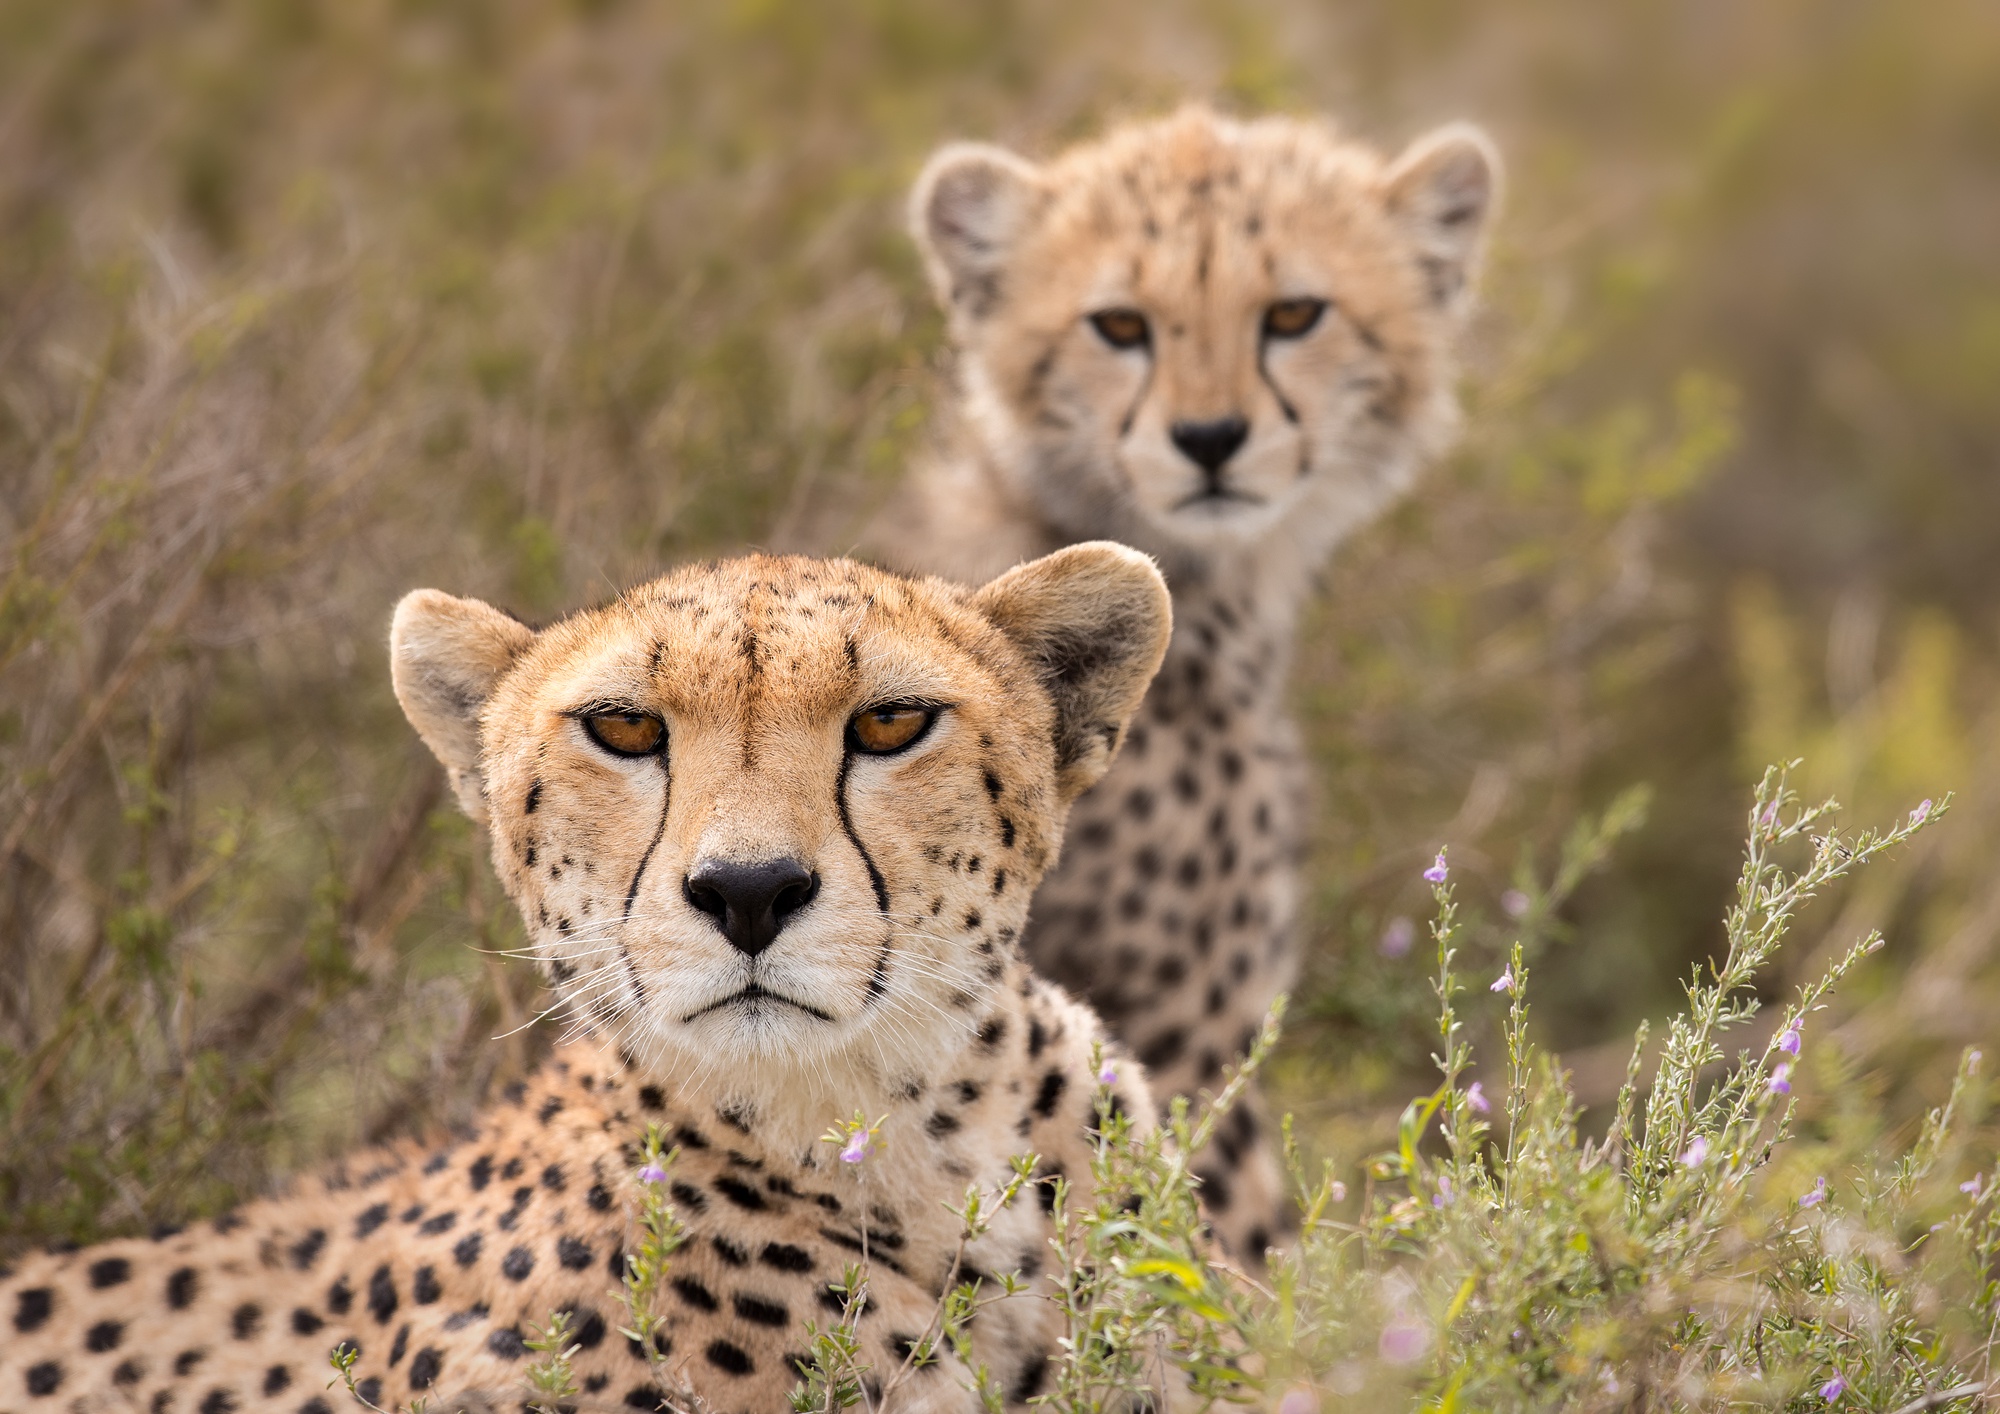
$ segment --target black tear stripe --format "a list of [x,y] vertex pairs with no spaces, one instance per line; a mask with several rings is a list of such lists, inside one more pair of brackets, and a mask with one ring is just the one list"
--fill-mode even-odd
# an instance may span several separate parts
[[654,835],[643,854],[628,888],[621,919],[620,953],[638,999],[643,1005],[645,993],[622,936],[622,924],[628,921],[643,877],[663,837],[671,802],[670,742],[668,747],[663,749],[658,759],[663,780],[663,800]]
[[1301,420],[1295,407],[1279,387],[1267,368],[1265,341],[1260,339],[1257,356],[1257,369],[1259,377],[1275,398],[1287,422],[1295,426],[1300,425]]
[[1121,440],[1130,434],[1139,411],[1149,393],[1154,376],[1156,361],[1156,356],[1149,348],[1144,377],[1134,398],[1121,420],[1119,427],[1119,436]]
[[885,879],[854,828],[846,796],[846,787],[853,760],[852,754],[844,755],[836,784],[836,804],[842,830],[863,861],[872,887],[879,911],[887,919],[890,912],[890,901]]

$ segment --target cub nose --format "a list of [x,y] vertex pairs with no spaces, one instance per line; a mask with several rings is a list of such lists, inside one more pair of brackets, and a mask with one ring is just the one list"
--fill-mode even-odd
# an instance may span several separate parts
[[789,919],[813,900],[819,887],[819,877],[793,858],[745,862],[719,860],[700,865],[684,879],[684,896],[693,907],[713,917],[728,941],[747,956],[754,957],[770,946]]
[[1207,421],[1176,421],[1170,428],[1171,439],[1180,451],[1211,475],[1216,474],[1244,443],[1250,430],[1247,420],[1238,414]]

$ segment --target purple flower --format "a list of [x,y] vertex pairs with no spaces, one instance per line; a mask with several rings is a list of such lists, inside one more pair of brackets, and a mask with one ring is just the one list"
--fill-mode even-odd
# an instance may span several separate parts
[[1790,1095],[1792,1087],[1789,1078],[1792,1068],[1789,1062],[1780,1062],[1774,1067],[1769,1084],[1769,1093],[1773,1095]]
[[855,1130],[839,1154],[841,1161],[851,1164],[859,1164],[868,1157],[873,1147],[873,1135],[865,1128]]
[[1401,1365],[1411,1364],[1421,1359],[1429,1345],[1429,1331],[1413,1318],[1399,1313],[1383,1328],[1378,1343],[1378,1355],[1387,1363]]
[[1509,917],[1517,920],[1523,918],[1530,909],[1531,901],[1527,894],[1517,889],[1509,889],[1502,894],[1500,901],[1503,909]]
[[1378,950],[1384,957],[1399,958],[1408,953],[1416,937],[1416,926],[1410,918],[1398,915],[1390,920],[1379,940]]
[[669,1177],[664,1167],[656,1163],[650,1162],[639,1169],[637,1176],[642,1183],[657,1184],[666,1182]]
[[1098,1073],[1097,1078],[1098,1083],[1103,1086],[1111,1086],[1116,1084],[1118,1077],[1117,1070],[1111,1061],[1106,1060]]
[[1933,807],[1933,801],[1926,797],[1917,808],[1910,813],[1910,822],[1912,826],[1922,824],[1928,817]]
[[1814,1188],[1802,1195],[1798,1201],[1798,1206],[1803,1209],[1809,1209],[1816,1206],[1825,1200],[1828,1195],[1825,1176],[1821,1175],[1817,1180]]
[[1820,1387],[1818,1393],[1821,1399],[1830,1404],[1839,1398],[1848,1388],[1847,1383],[1842,1375],[1836,1373],[1832,1378]]
[[1511,971],[1510,963],[1490,986],[1489,990],[1496,993],[1505,992],[1510,994],[1515,990],[1516,980]]
[[1971,1179],[1959,1186],[1960,1191],[1976,1198],[1980,1194],[1982,1185],[1983,1175],[1975,1174]]
[[1484,1094],[1482,1083],[1475,1081],[1470,1085],[1465,1093],[1466,1103],[1473,1112],[1482,1115],[1488,1114],[1491,1108],[1490,1103]]
[[1344,1182],[1336,1180],[1331,1183],[1328,1191],[1332,1201],[1339,1202],[1346,1200],[1348,1189]]
[[1448,876],[1448,869],[1446,861],[1446,850],[1442,847],[1436,856],[1433,865],[1428,869],[1424,871],[1422,877],[1427,881],[1433,884],[1441,884],[1445,882]]
[[1432,1200],[1434,1208],[1442,1209],[1451,1205],[1454,1200],[1454,1193],[1451,1181],[1448,1175],[1440,1175],[1438,1182],[1438,1189]]
[[1291,1389],[1283,1397],[1277,1407],[1277,1414],[1319,1414],[1321,1407],[1318,1397],[1310,1388],[1299,1386]]
[[1767,828],[1774,826],[1777,822],[1780,805],[1779,801],[1773,799],[1759,817],[1759,823]]
[[1788,1025],[1777,1041],[1777,1048],[1786,1054],[1795,1057],[1800,1055],[1802,1048],[1802,1036],[1799,1023],[1795,1021]]
[[1704,1136],[1696,1135],[1691,1141],[1686,1149],[1679,1157],[1679,1161],[1684,1167],[1695,1168],[1704,1165],[1709,1157],[1709,1144]]

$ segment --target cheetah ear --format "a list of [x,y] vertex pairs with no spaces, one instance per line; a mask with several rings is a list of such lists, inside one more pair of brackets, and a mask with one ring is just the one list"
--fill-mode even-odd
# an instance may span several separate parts
[[1149,557],[1122,545],[1101,541],[1076,544],[1013,569],[975,592],[973,606],[1027,654],[1053,701],[1058,792],[1067,804],[1104,775],[1165,653],[1171,631],[1172,607],[1167,585]]
[[408,593],[396,607],[389,638],[394,691],[409,721],[446,770],[451,787],[468,816],[482,824],[487,820],[481,770],[481,713],[498,682],[536,636],[527,626],[485,603],[426,589]]
[[1476,277],[1491,214],[1498,201],[1502,166],[1496,147],[1479,127],[1459,122],[1438,129],[1414,142],[1382,175],[1379,188],[1386,209],[1411,238],[1431,296],[1438,306],[1454,314],[1462,310],[1467,292]]
[[949,312],[982,319],[1002,298],[1004,271],[1013,247],[1040,208],[1045,192],[1037,167],[1003,148],[985,144],[953,143],[933,154],[913,189],[910,213],[912,233],[921,251],[937,297]]

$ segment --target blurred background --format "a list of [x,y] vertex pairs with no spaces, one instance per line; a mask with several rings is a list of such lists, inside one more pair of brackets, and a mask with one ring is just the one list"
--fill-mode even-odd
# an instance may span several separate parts
[[[1434,1028],[1421,867],[1449,844],[1479,978],[1523,927],[1534,942],[1534,1022],[1602,1113],[1638,1023],[1679,1003],[1679,979],[1719,941],[1753,784],[1766,762],[1802,756],[1799,785],[1877,823],[1956,790],[1953,815],[1899,860],[1818,904],[1769,985],[1774,996],[1870,926],[1889,934],[1807,1052],[1802,1134],[1861,1112],[1893,1126],[1942,1097],[1956,1047],[2000,1032],[2000,168],[2000,12],[1984,0],[1147,1],[963,0],[205,0],[6,0],[0,22],[0,1252],[212,1212],[331,1150],[460,1117],[547,1045],[513,913],[389,693],[383,642],[389,607],[406,588],[432,584],[547,617],[687,558],[755,546],[844,549],[924,448],[942,386],[941,330],[901,223],[905,188],[934,144],[988,137],[1036,154],[1196,96],[1238,112],[1314,111],[1389,149],[1451,117],[1487,123],[1508,157],[1511,185],[1468,363],[1464,445],[1395,516],[1349,546],[1327,576],[1301,642],[1296,701],[1320,770],[1306,975],[1274,1080],[1309,1146],[1352,1160],[1428,1077]],[[1631,829],[1557,909],[1542,889],[1574,822],[1614,806]]]

